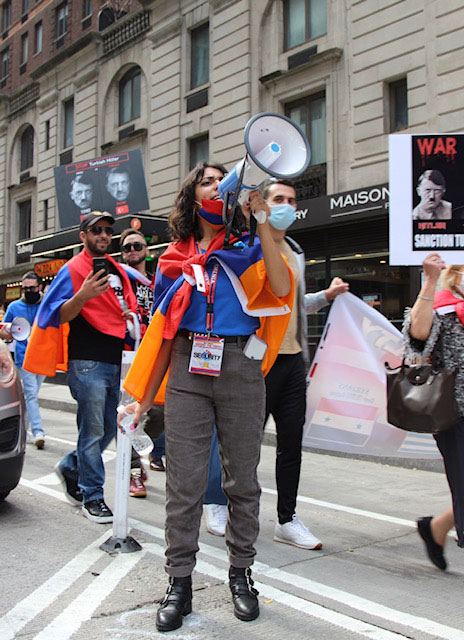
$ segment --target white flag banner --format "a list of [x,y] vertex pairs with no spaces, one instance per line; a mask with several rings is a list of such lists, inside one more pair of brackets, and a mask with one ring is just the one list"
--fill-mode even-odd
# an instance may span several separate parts
[[431,435],[404,431],[389,424],[386,417],[386,386],[385,361],[392,366],[400,365],[402,359],[403,341],[401,333],[380,313],[352,294],[345,293],[336,297],[332,305],[325,328],[308,375],[307,410],[302,445],[326,450],[373,455],[384,457],[435,458],[441,457]]

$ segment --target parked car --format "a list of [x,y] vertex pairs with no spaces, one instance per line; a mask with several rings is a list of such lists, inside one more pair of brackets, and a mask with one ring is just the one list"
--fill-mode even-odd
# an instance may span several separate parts
[[19,482],[23,467],[26,444],[26,426],[24,397],[20,377],[14,364],[10,353],[5,343],[0,338],[0,501],[4,500],[9,493],[16,487]]

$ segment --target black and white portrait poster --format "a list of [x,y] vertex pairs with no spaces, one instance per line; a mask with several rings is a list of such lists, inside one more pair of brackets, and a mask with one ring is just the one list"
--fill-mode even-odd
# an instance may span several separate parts
[[464,133],[456,134],[423,134],[419,135],[401,134],[389,136],[390,236],[390,265],[420,265],[425,256],[432,252],[438,252],[447,263],[461,264],[463,260],[464,235]]
[[108,211],[116,218],[122,215],[139,213],[149,209],[149,204],[145,176],[143,168],[141,150],[135,150],[118,154],[105,156],[59,166],[54,169],[60,228],[66,228],[79,225],[82,217],[93,210]]

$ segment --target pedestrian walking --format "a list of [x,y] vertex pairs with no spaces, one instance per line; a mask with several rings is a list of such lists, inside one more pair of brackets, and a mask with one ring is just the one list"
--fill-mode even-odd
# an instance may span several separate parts
[[[23,366],[25,354],[29,339],[19,341],[15,341],[15,363],[20,374],[23,386],[28,422],[31,432],[29,436],[34,445],[39,449],[43,449],[45,445],[45,434],[40,413],[38,394],[45,376],[29,372]],[[3,322],[12,322],[19,317],[25,318],[32,327],[42,299],[42,282],[40,277],[32,270],[23,275],[21,282],[21,298],[10,303],[3,318]],[[3,327],[0,331],[0,337],[9,340],[14,339],[9,329]]]

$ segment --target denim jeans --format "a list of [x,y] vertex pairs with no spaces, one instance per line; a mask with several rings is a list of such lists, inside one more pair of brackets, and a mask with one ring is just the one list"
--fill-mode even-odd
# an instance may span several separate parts
[[120,366],[106,363],[86,360],[70,360],[68,364],[68,382],[71,393],[77,404],[78,441],[76,449],[63,458],[60,465],[63,473],[72,479],[76,479],[83,494],[84,503],[92,500],[103,499],[103,488],[105,477],[104,465],[101,454],[116,435],[117,429],[117,411],[120,383]]
[[35,436],[44,434],[39,408],[38,393],[41,385],[45,378],[45,376],[32,373],[27,371],[21,367],[18,368],[22,381],[28,420],[33,434]]

